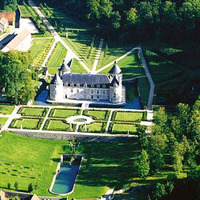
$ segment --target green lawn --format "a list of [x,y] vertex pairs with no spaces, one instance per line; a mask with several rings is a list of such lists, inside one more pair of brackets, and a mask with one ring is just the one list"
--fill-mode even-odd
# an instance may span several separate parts
[[8,118],[4,118],[0,117],[0,124],[3,125],[5,124]]
[[85,132],[100,133],[104,133],[105,131],[105,125],[107,124],[100,122],[96,122],[86,125],[86,129],[85,131],[84,126],[81,126],[79,131],[81,132]]
[[19,5],[19,6],[21,13],[21,17],[24,18],[28,18],[32,16],[30,12],[25,5]]
[[[116,43],[104,41],[104,43],[100,57],[100,59],[98,63],[97,69],[99,69],[105,66],[110,63],[115,61],[118,58],[122,56],[127,52],[131,50],[134,46],[127,45],[121,44],[123,43],[115,42]],[[108,44],[108,49],[106,53],[106,57],[105,54],[106,44]],[[130,57],[131,59],[131,56]]]
[[[83,160],[76,182],[75,188],[73,193],[69,195],[69,199],[75,198],[78,199],[89,199],[98,198],[105,193],[109,188],[113,188],[116,190],[144,184],[150,184],[158,179],[165,179],[170,172],[159,174],[153,177],[147,177],[147,179],[141,179],[133,177],[133,172],[134,168],[133,164],[134,160],[138,155],[140,151],[136,142],[131,141],[129,142],[115,142],[109,143],[105,142],[96,142],[80,143],[79,147],[76,150],[76,154],[83,154]],[[9,182],[11,185],[11,190],[14,190],[14,183],[18,181],[19,187],[19,191],[27,192],[28,186],[31,182],[35,186],[37,183],[38,189],[34,189],[32,193],[34,193],[40,196],[56,196],[49,193],[48,190],[50,186],[61,154],[66,153],[71,153],[68,141],[62,141],[39,139],[32,138],[7,132],[3,132],[0,141],[0,187],[6,190]]]
[[128,112],[119,111],[115,111],[115,113],[113,113],[113,115],[112,120],[119,121],[128,121],[126,122],[130,121],[134,122],[140,120],[144,119],[143,118],[144,113],[142,112],[132,112],[126,111]]
[[79,63],[77,59],[74,58],[72,61],[71,68],[71,72],[74,73],[87,73],[87,72],[83,66]]
[[71,116],[79,115],[81,111],[79,110],[81,109],[52,109],[50,115],[50,117],[59,118],[67,118]]
[[42,108],[26,107],[21,107],[19,111],[17,112],[23,116],[39,116],[37,117],[45,116],[48,110],[47,108]]
[[148,102],[149,95],[150,89],[150,84],[148,78],[139,78],[138,81],[138,89],[139,91],[141,104],[144,106],[147,106]]
[[58,70],[62,64],[64,59],[65,59],[67,53],[67,49],[59,42],[58,42],[55,47],[53,51],[47,64],[48,70],[49,73],[53,75],[57,72],[58,72]]
[[48,126],[44,129],[48,130],[63,131],[74,131],[74,129],[70,130],[70,126],[69,123],[68,125],[66,121],[62,120],[63,121],[59,120],[51,120],[48,122]]
[[18,119],[14,119],[11,123],[10,127],[12,128],[21,129],[21,125],[22,127],[22,129],[39,129],[42,121],[42,119],[37,119],[25,118],[22,118]]
[[104,110],[106,111],[100,110],[86,110],[85,109],[84,114],[93,118],[97,120],[107,120],[109,116],[110,112],[111,111],[108,111]]
[[31,56],[33,60],[33,63],[32,64],[36,66],[41,66],[43,63],[52,45],[54,41],[53,39],[48,39],[50,38],[46,39],[47,38],[40,39],[34,38],[31,43],[32,45],[29,51]]
[[[137,52],[136,52],[129,54],[129,55],[118,62],[118,64],[121,69],[123,74],[123,78],[126,79],[127,79],[139,76],[144,76],[145,74],[145,72],[142,66],[138,57]],[[108,74],[108,73],[111,69],[113,67],[114,63],[111,66],[100,72],[100,74]]]
[[14,106],[12,106],[0,105],[0,114],[6,115],[6,114],[10,115],[14,109]]
[[110,129],[111,133],[123,134],[127,134],[129,131],[130,135],[132,133],[136,133],[136,126],[133,124],[121,124],[116,123],[109,125],[112,126],[112,130],[111,131]]

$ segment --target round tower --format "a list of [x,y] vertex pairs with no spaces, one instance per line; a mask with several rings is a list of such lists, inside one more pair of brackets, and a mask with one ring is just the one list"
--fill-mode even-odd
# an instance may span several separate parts
[[50,84],[50,99],[56,101],[62,101],[64,96],[63,86],[63,82],[57,73],[56,73]]

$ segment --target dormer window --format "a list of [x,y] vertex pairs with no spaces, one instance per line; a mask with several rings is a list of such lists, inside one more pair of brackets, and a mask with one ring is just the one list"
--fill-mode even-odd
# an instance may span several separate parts
[[101,85],[97,84],[97,88],[100,88],[100,86]]
[[94,84],[92,82],[91,87],[94,88]]
[[84,83],[84,87],[87,87],[87,83]]

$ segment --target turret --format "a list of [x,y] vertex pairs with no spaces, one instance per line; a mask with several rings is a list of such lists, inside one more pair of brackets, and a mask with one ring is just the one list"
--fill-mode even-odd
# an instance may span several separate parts
[[63,82],[57,73],[56,73],[52,80],[50,84],[50,99],[53,100],[58,101],[63,99]]
[[61,66],[59,70],[59,74],[61,78],[64,74],[71,73],[71,67],[70,69],[72,61],[71,59],[67,64],[65,60],[64,60],[62,65]]
[[114,78],[115,77],[116,77],[119,83],[119,85],[122,85],[122,72],[116,61],[115,60],[114,65],[110,71],[109,72],[110,75],[109,75],[111,82]]

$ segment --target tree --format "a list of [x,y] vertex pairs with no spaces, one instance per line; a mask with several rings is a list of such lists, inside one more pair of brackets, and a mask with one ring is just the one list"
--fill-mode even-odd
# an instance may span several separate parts
[[28,192],[32,192],[33,190],[33,186],[31,182],[28,186]]
[[166,195],[166,192],[165,185],[161,183],[157,183],[155,187],[155,189],[153,193],[153,199],[156,200],[157,200]]
[[14,185],[15,190],[18,190],[19,185],[18,182],[15,182]]
[[136,24],[138,17],[138,13],[136,9],[137,8],[131,8],[130,10],[126,12],[126,16],[127,26],[129,27],[135,25],[136,25]]
[[12,98],[13,102],[17,104],[22,103],[26,103],[34,98],[35,94],[34,84],[32,84],[31,73],[29,69],[28,69],[30,64],[30,60],[27,54],[18,53],[14,51],[12,52],[13,51],[6,53],[0,53],[0,84],[4,89],[4,94],[8,97]]
[[163,168],[165,163],[165,157],[166,145],[166,141],[167,139],[165,135],[152,135],[149,139],[149,143],[148,154],[149,154],[151,170],[153,171],[157,171]]
[[142,149],[146,149],[148,145],[148,140],[146,136],[146,131],[147,127],[142,125],[138,124],[136,128],[137,130],[138,138],[138,142],[141,148]]
[[149,158],[147,153],[144,149],[143,151],[142,149],[141,154],[138,159],[134,162],[134,166],[135,174],[140,177],[145,178],[148,174],[150,169],[149,164]]

